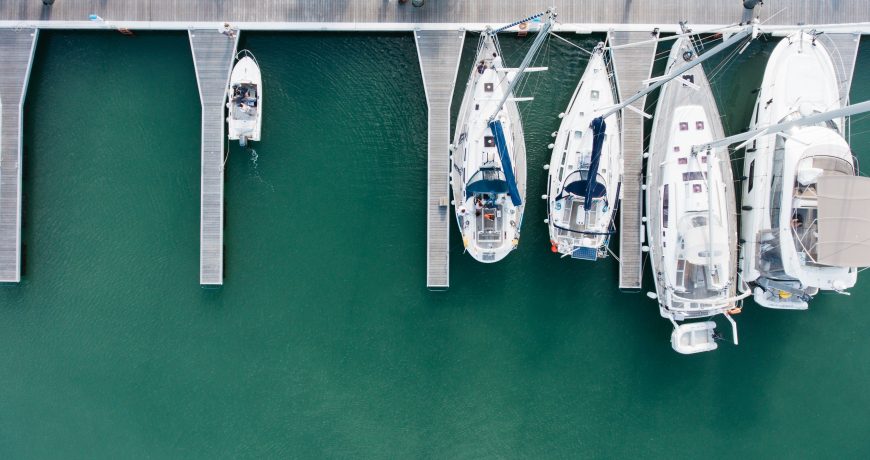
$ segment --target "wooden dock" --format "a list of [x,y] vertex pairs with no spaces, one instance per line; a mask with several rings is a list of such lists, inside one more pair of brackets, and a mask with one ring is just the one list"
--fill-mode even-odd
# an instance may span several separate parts
[[[124,25],[133,28],[168,28],[167,22],[181,24],[183,29],[190,28],[195,21],[203,28],[228,21],[247,30],[257,23],[265,28],[282,29],[281,24],[318,24],[310,30],[319,30],[322,24],[343,25],[345,30],[374,25],[384,30],[411,30],[431,24],[448,24],[455,29],[507,23],[554,5],[559,13],[560,30],[575,28],[604,32],[618,25],[630,25],[670,27],[668,31],[676,31],[677,21],[686,20],[693,26],[734,24],[742,21],[744,9],[740,0],[426,0],[424,6],[415,9],[410,2],[402,4],[395,0],[219,0],[58,0],[50,7],[37,0],[0,1],[0,21],[39,21],[49,23],[73,21],[87,25],[89,15],[96,14],[106,21],[106,28],[121,22],[138,22]],[[756,8],[756,14],[765,25],[824,24],[844,24],[870,21],[870,9],[865,1],[815,0],[768,0],[764,6]],[[104,24],[90,24],[100,28]]]
[[38,29],[0,29],[0,51],[3,57],[3,65],[0,74],[0,282],[17,283],[21,278],[22,152],[23,107],[38,36]]
[[227,98],[227,88],[238,41],[238,34],[230,37],[221,33],[218,29],[188,30],[202,107],[201,124],[201,169],[200,284],[204,286],[222,285],[223,281],[223,244],[224,198],[224,146],[226,142],[225,131],[225,106]]
[[465,35],[465,31],[418,31],[414,33],[428,106],[428,178],[427,201],[427,288],[440,290],[449,288],[449,235],[451,216],[449,182],[450,165],[449,154],[451,113],[450,109]]
[[841,101],[845,106],[849,101],[849,95],[861,36],[856,34],[846,33],[839,34],[835,33],[826,33],[819,36],[819,40],[826,48],[831,55],[837,75],[839,84]]
[[[621,113],[623,154],[624,164],[619,232],[620,238],[620,265],[619,288],[625,290],[640,290],[643,272],[642,243],[644,231],[642,220],[642,193],[641,188],[644,145],[644,117],[632,110],[623,109]],[[650,77],[656,50],[656,42],[612,50],[612,60],[621,100],[629,97],[646,87],[642,82]],[[611,45],[621,45],[650,40],[657,37],[649,32],[612,32],[609,37]],[[646,97],[633,102],[632,106],[643,111]]]

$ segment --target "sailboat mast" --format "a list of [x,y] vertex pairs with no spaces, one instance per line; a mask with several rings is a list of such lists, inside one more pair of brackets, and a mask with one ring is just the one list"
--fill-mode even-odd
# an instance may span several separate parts
[[795,126],[811,125],[841,117],[849,116],[864,112],[870,111],[870,101],[866,101],[860,103],[851,105],[841,108],[769,126],[726,137],[719,140],[693,147],[693,151],[697,151],[727,146],[732,144],[751,140],[760,136],[780,133],[786,131]]
[[636,93],[621,103],[615,106],[600,116],[606,118],[629,105],[673,79],[708,59],[726,48],[748,36],[754,32],[755,25],[749,25],[744,28],[703,54],[673,70],[668,74],[658,79],[646,88]]
[[[512,79],[508,87],[493,113],[486,122],[488,123],[493,121],[507,100],[512,95],[513,91],[519,82],[523,73],[531,63],[534,56],[545,40],[552,26],[555,16],[552,8],[545,13],[547,16],[531,47],[522,62],[517,71],[517,75]],[[494,36],[498,31],[490,32]]]

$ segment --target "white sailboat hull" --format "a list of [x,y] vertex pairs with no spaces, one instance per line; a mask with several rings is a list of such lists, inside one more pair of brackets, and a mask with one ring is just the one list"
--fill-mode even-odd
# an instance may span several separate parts
[[[451,184],[457,221],[466,251],[476,260],[487,263],[498,262],[518,246],[526,196],[526,154],[521,121],[516,102],[510,99],[498,110],[498,104],[510,84],[510,79],[517,77],[515,73],[503,73],[498,70],[504,67],[499,48],[493,36],[486,35],[482,40],[467,84],[457,120],[451,158]],[[486,121],[493,115],[501,124],[510,157],[510,165],[516,180],[517,198],[506,192],[501,184],[495,184],[487,194],[485,185],[478,179],[484,175],[503,178],[496,170],[504,170],[505,166],[493,141],[494,134]],[[520,205],[513,204],[518,197]]]
[[[724,137],[720,116],[703,67],[698,65],[663,86],[657,107],[650,140],[650,155],[647,162],[646,210],[650,259],[661,316],[676,322],[726,313],[735,307],[737,283],[736,271],[737,235],[736,207],[730,159],[725,148],[693,153],[691,147]],[[676,40],[670,55],[668,70],[697,55],[688,37]]]
[[[591,158],[593,135],[590,123],[607,109],[615,105],[615,90],[604,59],[603,50],[597,50],[590,59],[566,111],[557,134],[549,165],[547,194],[548,200],[548,221],[551,249],[560,254],[590,260],[606,257],[609,240],[615,229],[614,220],[620,197],[623,166],[620,132],[621,126],[617,114],[613,114],[605,119],[606,128],[598,172],[595,179],[605,190],[599,196],[591,197],[581,196],[568,186],[580,184],[582,189],[583,180],[588,180],[588,171]],[[588,198],[592,203],[590,210],[584,210],[584,204]]]

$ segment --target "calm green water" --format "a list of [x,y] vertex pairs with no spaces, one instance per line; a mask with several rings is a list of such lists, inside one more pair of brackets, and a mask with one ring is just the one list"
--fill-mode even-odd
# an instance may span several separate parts
[[[592,264],[559,259],[549,252],[543,201],[534,198],[543,192],[550,137],[586,62],[578,51],[554,41],[543,58],[552,70],[532,77],[523,93],[538,98],[524,112],[529,158],[529,202],[521,247],[502,263],[484,266],[461,254],[461,241],[452,228],[451,290],[438,294],[425,290],[426,103],[411,35],[245,34],[242,42],[261,62],[266,88],[264,138],[251,153],[233,146],[226,168],[226,285],[217,291],[198,287],[200,107],[186,34],[42,33],[29,91],[25,121],[24,206],[25,278],[20,285],[0,288],[0,455],[4,458],[210,458],[219,457],[534,458],[606,456],[681,457],[870,457],[870,333],[870,275],[862,277],[850,296],[821,295],[808,312],[775,312],[749,304],[739,317],[741,346],[695,356],[678,356],[669,346],[670,325],[644,295],[618,293],[616,264],[612,259]],[[729,132],[745,128],[763,66],[775,42],[754,44],[714,80]],[[854,100],[870,99],[870,48],[863,44],[852,95]],[[853,147],[861,160],[870,161],[870,118],[853,123]],[[506,36],[501,42],[510,62],[518,61],[529,41]],[[459,81],[464,82],[476,38],[469,36]],[[570,36],[588,48],[602,37]]]

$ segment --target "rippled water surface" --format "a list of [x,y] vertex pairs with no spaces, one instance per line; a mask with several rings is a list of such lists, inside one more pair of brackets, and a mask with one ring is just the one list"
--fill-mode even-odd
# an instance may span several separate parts
[[[499,264],[482,266],[463,254],[455,224],[451,229],[451,289],[441,294],[425,289],[426,104],[413,38],[410,34],[243,34],[241,45],[253,51],[262,67],[265,90],[263,140],[247,151],[232,145],[226,167],[226,284],[219,290],[198,287],[200,106],[187,35],[44,32],[40,39],[25,115],[24,214],[25,274],[21,285],[0,287],[0,456],[5,458],[252,457],[451,457],[704,456],[806,456],[869,457],[870,357],[870,276],[862,276],[851,296],[820,295],[809,312],[776,312],[748,304],[739,318],[741,345],[697,356],[677,356],[668,343],[671,327],[644,293],[622,294],[616,289],[618,266],[611,258],[594,264],[560,259],[549,252],[543,201],[548,142],[587,61],[580,51],[553,40],[538,61],[551,70],[532,76],[521,93],[537,98],[522,109],[529,157],[529,196],[520,248]],[[729,133],[745,128],[764,65],[776,41],[755,43],[712,77]],[[870,99],[870,48],[865,40],[852,92],[853,100]],[[852,142],[857,156],[870,161],[870,118],[855,117]],[[518,64],[530,40],[505,35],[501,42],[510,64]],[[464,86],[477,38],[469,34],[458,81]],[[604,36],[569,35],[569,39],[588,49]]]

